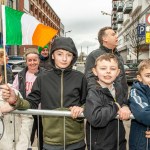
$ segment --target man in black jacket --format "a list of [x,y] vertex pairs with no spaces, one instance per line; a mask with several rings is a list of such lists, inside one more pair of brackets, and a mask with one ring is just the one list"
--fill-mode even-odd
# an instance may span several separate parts
[[125,114],[129,112],[128,106],[127,108],[128,101],[127,103],[128,91],[128,87],[126,79],[125,72],[123,64],[124,64],[122,56],[119,53],[116,48],[118,43],[118,38],[116,32],[110,27],[105,27],[101,29],[100,30],[98,34],[98,39],[100,44],[100,48],[95,50],[91,52],[87,58],[85,66],[85,74],[88,81],[88,89],[89,89],[96,86],[96,76],[93,74],[92,69],[95,65],[95,61],[97,57],[105,53],[112,53],[117,57],[119,62],[120,72],[119,76],[116,78],[115,82],[116,86],[121,87],[119,86],[123,87],[121,89],[122,91],[119,98],[123,101],[121,114],[120,115],[120,119],[127,119]]

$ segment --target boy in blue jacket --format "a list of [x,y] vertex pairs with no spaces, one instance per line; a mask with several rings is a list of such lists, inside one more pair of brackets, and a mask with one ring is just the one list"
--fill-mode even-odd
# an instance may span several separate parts
[[137,78],[138,81],[133,83],[130,93],[129,99],[129,103],[131,110],[131,111],[135,118],[131,122],[130,134],[129,141],[129,149],[132,150],[150,150],[150,143],[146,136],[147,133],[149,129],[150,123],[150,59],[146,59],[141,62],[138,67]]

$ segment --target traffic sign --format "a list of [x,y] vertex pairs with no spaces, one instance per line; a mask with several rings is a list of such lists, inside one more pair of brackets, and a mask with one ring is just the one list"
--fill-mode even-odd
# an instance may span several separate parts
[[150,44],[150,32],[146,32],[146,38],[145,42],[148,44]]
[[149,25],[150,25],[150,13],[146,14],[146,24]]
[[145,24],[138,24],[137,29],[137,33],[138,37],[145,37]]
[[145,21],[146,19],[146,25],[145,38],[145,43],[150,44],[150,13],[149,11],[146,15]]

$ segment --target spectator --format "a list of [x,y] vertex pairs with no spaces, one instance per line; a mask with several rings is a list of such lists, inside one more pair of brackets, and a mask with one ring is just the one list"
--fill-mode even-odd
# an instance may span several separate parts
[[85,74],[88,81],[88,88],[89,88],[96,85],[96,81],[95,76],[92,71],[93,66],[94,68],[96,58],[105,53],[113,53],[117,58],[119,62],[120,73],[119,75],[114,82],[119,86],[121,85],[125,86],[122,89],[121,96],[120,94],[120,99],[123,99],[124,103],[127,104],[128,92],[128,87],[125,75],[124,67],[123,63],[123,59],[122,57],[117,50],[118,39],[117,35],[114,30],[110,27],[105,27],[101,29],[100,30],[98,34],[98,40],[100,44],[100,48],[97,49],[91,52],[88,56],[86,60],[85,69]]
[[[41,116],[33,115],[34,120],[33,125],[31,136],[31,145],[32,145],[35,139],[36,132],[37,132],[37,136],[39,141],[40,149],[41,150],[42,150],[43,146],[43,131],[42,120]],[[47,44],[46,46],[42,47],[38,47],[39,56],[40,60],[40,67],[42,67],[48,70],[49,70],[51,69],[50,60],[48,46]],[[39,106],[40,108],[40,105]]]
[[[146,138],[150,138],[149,134],[150,132],[149,128],[150,124],[150,82],[150,59],[146,59],[141,62],[138,67],[137,78],[138,81],[133,83],[133,85],[132,85],[129,97],[129,103],[131,110],[132,113],[135,118],[136,119],[132,119],[131,124],[129,140],[129,149],[132,150],[145,150],[150,150],[150,143],[148,139]],[[145,134],[146,132],[146,136]]]
[[[122,115],[122,120],[128,119],[129,119],[130,115],[130,112],[123,114],[121,114],[121,107],[124,103],[122,99],[119,98],[120,93],[121,95],[121,91],[122,85],[121,87],[115,86],[114,82],[116,78],[119,74],[120,73],[119,64],[117,59],[114,54],[109,53],[105,53],[100,56],[96,59],[95,65],[96,66],[92,69],[94,74],[97,78],[97,83],[95,87],[94,86],[89,89],[86,101],[84,114],[87,120],[86,129],[86,137],[88,150],[126,150],[126,146],[125,131],[122,121],[118,121],[118,120],[114,118],[118,115]],[[125,108],[128,110],[128,107]],[[119,134],[119,139],[118,139],[118,135]],[[119,129],[119,133],[118,132],[118,128]]]
[[[65,117],[65,123],[64,121],[64,117],[53,117],[43,116],[42,118],[43,126],[43,130],[44,146],[43,150],[64,150],[62,149],[71,150],[85,150],[84,133],[84,119],[76,119],[83,111],[83,106],[85,102],[86,96],[86,80],[83,74],[80,72],[72,69],[73,64],[77,61],[77,50],[73,41],[72,38],[60,37],[55,39],[52,45],[50,56],[50,59],[53,69],[45,74],[38,77],[33,85],[32,92],[28,95],[27,100],[23,100],[14,94],[13,90],[6,85],[1,86],[3,89],[3,96],[11,105],[15,109],[17,108],[22,109],[33,108],[37,108],[39,103],[41,103],[41,109],[54,110],[70,110],[72,118],[68,117]],[[1,112],[6,112],[6,107],[5,109],[1,108]],[[63,132],[65,127],[65,133]]]
[[[9,59],[7,53],[6,54],[6,59],[5,57],[6,61],[6,65],[7,75],[7,82],[11,84],[13,83],[14,77],[14,76],[11,69],[8,65],[8,61]],[[0,49],[0,65],[2,70],[1,71],[3,75],[3,79],[5,76],[4,75],[4,49]],[[3,82],[6,80],[4,78]]]
[[42,47],[38,47],[38,49],[40,60],[40,67],[42,67],[48,70],[52,69],[51,68],[50,60],[49,53],[49,49],[47,44],[46,47],[45,45],[42,49]]
[[[25,100],[26,98],[31,91],[32,87],[34,82],[37,77],[38,76],[44,72],[45,72],[45,69],[39,67],[40,60],[39,59],[39,55],[37,51],[37,49],[31,48],[30,48],[26,50],[25,54],[26,64],[27,65],[20,73],[19,71],[18,76],[17,74],[13,83],[13,88],[18,89]],[[21,133],[19,137],[19,140],[18,145],[20,145],[15,147],[19,149],[26,149],[30,146],[30,139],[33,123],[33,119],[31,115],[21,115],[22,124],[21,129]],[[39,141],[39,146],[43,147],[42,146],[40,144],[44,143]],[[23,148],[23,144],[24,144],[24,148]],[[40,129],[39,130],[40,132]]]

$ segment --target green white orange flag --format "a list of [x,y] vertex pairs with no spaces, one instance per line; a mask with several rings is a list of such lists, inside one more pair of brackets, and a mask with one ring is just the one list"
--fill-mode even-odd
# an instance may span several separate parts
[[3,44],[6,45],[35,45],[43,47],[48,43],[50,42],[52,38],[56,35],[58,31],[50,27],[46,26],[38,21],[37,19],[30,15],[23,12],[18,11],[3,5],[2,6],[2,16],[3,34]]

